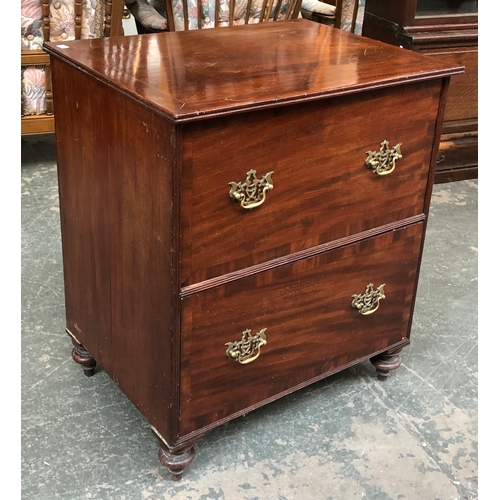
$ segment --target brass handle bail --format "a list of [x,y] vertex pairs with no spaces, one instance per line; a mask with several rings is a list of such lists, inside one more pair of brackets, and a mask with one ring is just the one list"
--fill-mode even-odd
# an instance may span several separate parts
[[368,156],[365,161],[365,165],[369,168],[371,168],[373,172],[380,176],[384,176],[389,174],[394,171],[396,162],[397,161],[402,158],[401,149],[400,150],[402,143],[398,143],[397,145],[390,149],[388,140],[384,140],[381,144],[380,148],[378,152],[367,151],[366,153]]
[[241,364],[247,364],[253,361],[259,357],[261,346],[267,345],[267,338],[265,334],[266,327],[254,335],[251,335],[251,330],[247,329],[242,332],[241,340],[226,343],[227,348],[225,353],[228,358],[233,359]]
[[263,204],[266,198],[266,192],[272,190],[274,186],[272,178],[273,171],[269,172],[259,180],[256,175],[256,171],[252,169],[247,172],[246,180],[243,183],[229,182],[231,188],[229,192],[229,197],[234,200],[239,202],[242,207],[246,209],[253,209]]
[[366,316],[374,313],[378,309],[380,304],[380,300],[385,299],[385,295],[384,288],[385,284],[380,285],[375,291],[373,288],[373,283],[369,283],[366,287],[365,293],[361,294],[356,294],[352,295],[353,300],[352,301],[351,306],[355,309],[361,314]]

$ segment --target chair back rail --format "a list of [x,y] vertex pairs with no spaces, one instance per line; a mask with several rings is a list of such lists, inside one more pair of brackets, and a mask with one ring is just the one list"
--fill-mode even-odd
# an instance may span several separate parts
[[[300,12],[301,0],[215,0],[214,5],[214,27],[221,27],[221,14],[223,6],[228,8],[228,14],[227,25],[232,26],[236,24],[243,24],[268,22],[277,20],[284,2],[288,2],[286,12],[280,16],[280,19],[293,19],[297,18]],[[172,0],[165,0],[169,32],[176,30],[173,4]],[[188,0],[182,0],[183,22],[184,31],[190,29],[190,16]],[[197,28],[203,27],[203,0],[196,0],[197,18]],[[259,16],[257,20],[251,18],[252,8],[256,6],[258,2],[262,2]],[[240,11],[236,16],[236,9]],[[244,8],[244,16],[241,14]]]
[[[356,24],[358,15],[358,11],[360,7],[360,0],[352,0],[348,1],[342,0],[336,0],[336,13],[334,26],[340,29],[344,29],[353,33],[355,32]],[[363,4],[364,7],[364,1]]]

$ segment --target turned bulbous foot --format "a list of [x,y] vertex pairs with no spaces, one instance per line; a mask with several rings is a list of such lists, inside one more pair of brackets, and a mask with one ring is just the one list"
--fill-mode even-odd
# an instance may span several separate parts
[[383,381],[387,380],[390,371],[397,369],[401,364],[401,360],[400,353],[402,348],[387,351],[376,356],[370,359],[370,362],[375,366],[378,376],[378,380]]
[[96,364],[97,364],[95,360],[85,348],[82,344],[78,343],[75,339],[72,339],[73,345],[72,356],[73,360],[82,366],[84,373],[87,377],[94,375],[95,371]]
[[161,463],[169,470],[172,480],[179,481],[182,477],[184,469],[193,461],[196,452],[192,446],[188,448],[173,452],[171,451],[162,443],[160,446],[158,453],[158,457]]

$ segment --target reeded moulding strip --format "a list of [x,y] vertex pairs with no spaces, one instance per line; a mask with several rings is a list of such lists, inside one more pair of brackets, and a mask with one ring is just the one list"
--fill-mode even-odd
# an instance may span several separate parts
[[184,298],[201,292],[205,290],[247,277],[261,272],[266,271],[296,262],[305,258],[309,258],[332,250],[350,244],[391,231],[397,230],[402,228],[425,220],[426,217],[424,213],[399,221],[381,226],[352,235],[297,252],[292,254],[223,275],[190,285],[181,288],[180,294],[180,298]]

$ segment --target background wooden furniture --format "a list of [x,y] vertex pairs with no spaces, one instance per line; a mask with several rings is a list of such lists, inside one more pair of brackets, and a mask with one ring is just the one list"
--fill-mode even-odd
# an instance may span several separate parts
[[[177,479],[194,457],[193,444],[213,428],[369,357],[382,380],[401,363],[399,352],[409,343],[412,314],[449,77],[463,68],[303,19],[275,23],[114,38],[72,44],[67,50],[48,42],[54,81],[54,101],[62,119],[56,121],[57,150],[67,327],[74,346],[73,357],[90,376],[97,362],[145,416],[160,442],[159,457]],[[92,99],[94,106],[81,110],[75,104]]]
[[310,12],[305,9],[301,9],[303,17],[329,26],[333,26],[337,28],[357,34],[361,34],[364,16],[365,0],[322,0],[323,2],[336,7],[336,13],[332,16],[314,12]]
[[[21,50],[21,75],[25,74],[26,70],[30,68],[38,68],[37,81],[37,87],[31,87],[27,91],[21,83],[21,131],[22,135],[54,133],[54,120],[52,96],[51,71],[48,55],[40,48],[43,41],[52,41],[56,39],[62,42],[66,42],[83,38],[118,35],[122,33],[123,0],[121,0],[122,8],[115,9],[113,0],[97,0],[94,10],[95,17],[93,23],[98,23],[102,21],[102,27],[92,26],[93,32],[88,29],[83,29],[82,22],[84,17],[82,0],[75,0],[72,5],[62,2],[55,3],[50,0],[21,0],[22,18],[28,26],[22,27],[23,47],[30,47]],[[51,9],[61,10],[61,20],[56,37],[54,35],[54,17],[51,13]],[[31,99],[30,93],[34,90],[37,94],[36,99],[39,103],[36,109],[27,109],[26,101]]]
[[145,3],[148,2],[162,18],[166,20],[167,29],[154,29],[148,24],[153,22],[150,16],[140,12],[137,8],[131,10],[133,15],[135,11],[137,29],[139,34],[165,31],[178,31],[224,27],[236,25],[253,24],[264,22],[297,18],[300,11],[301,0],[265,0],[261,1],[251,0],[199,0],[189,3],[185,0],[139,0]]
[[436,172],[436,182],[444,182],[478,177],[478,2],[469,0],[366,0],[366,6],[363,30],[363,35],[427,54],[432,57],[444,55],[456,63],[465,66],[465,73],[452,78],[450,87]]
[[[240,24],[259,23],[278,20],[295,19],[299,15],[301,0],[287,0],[283,1],[275,0],[262,1],[263,8],[260,7],[259,3],[251,0],[215,0],[213,18],[205,18],[202,11],[205,0],[197,0],[197,12],[196,29],[200,29],[208,22],[212,23],[214,27],[225,27]],[[169,31],[175,31],[179,29],[179,19],[182,15],[184,24],[183,29],[186,30],[195,28],[189,22],[189,16],[184,15],[187,2],[183,1],[183,9],[179,11],[173,8],[173,1],[166,0],[166,11]],[[226,7],[221,10],[221,4]]]

